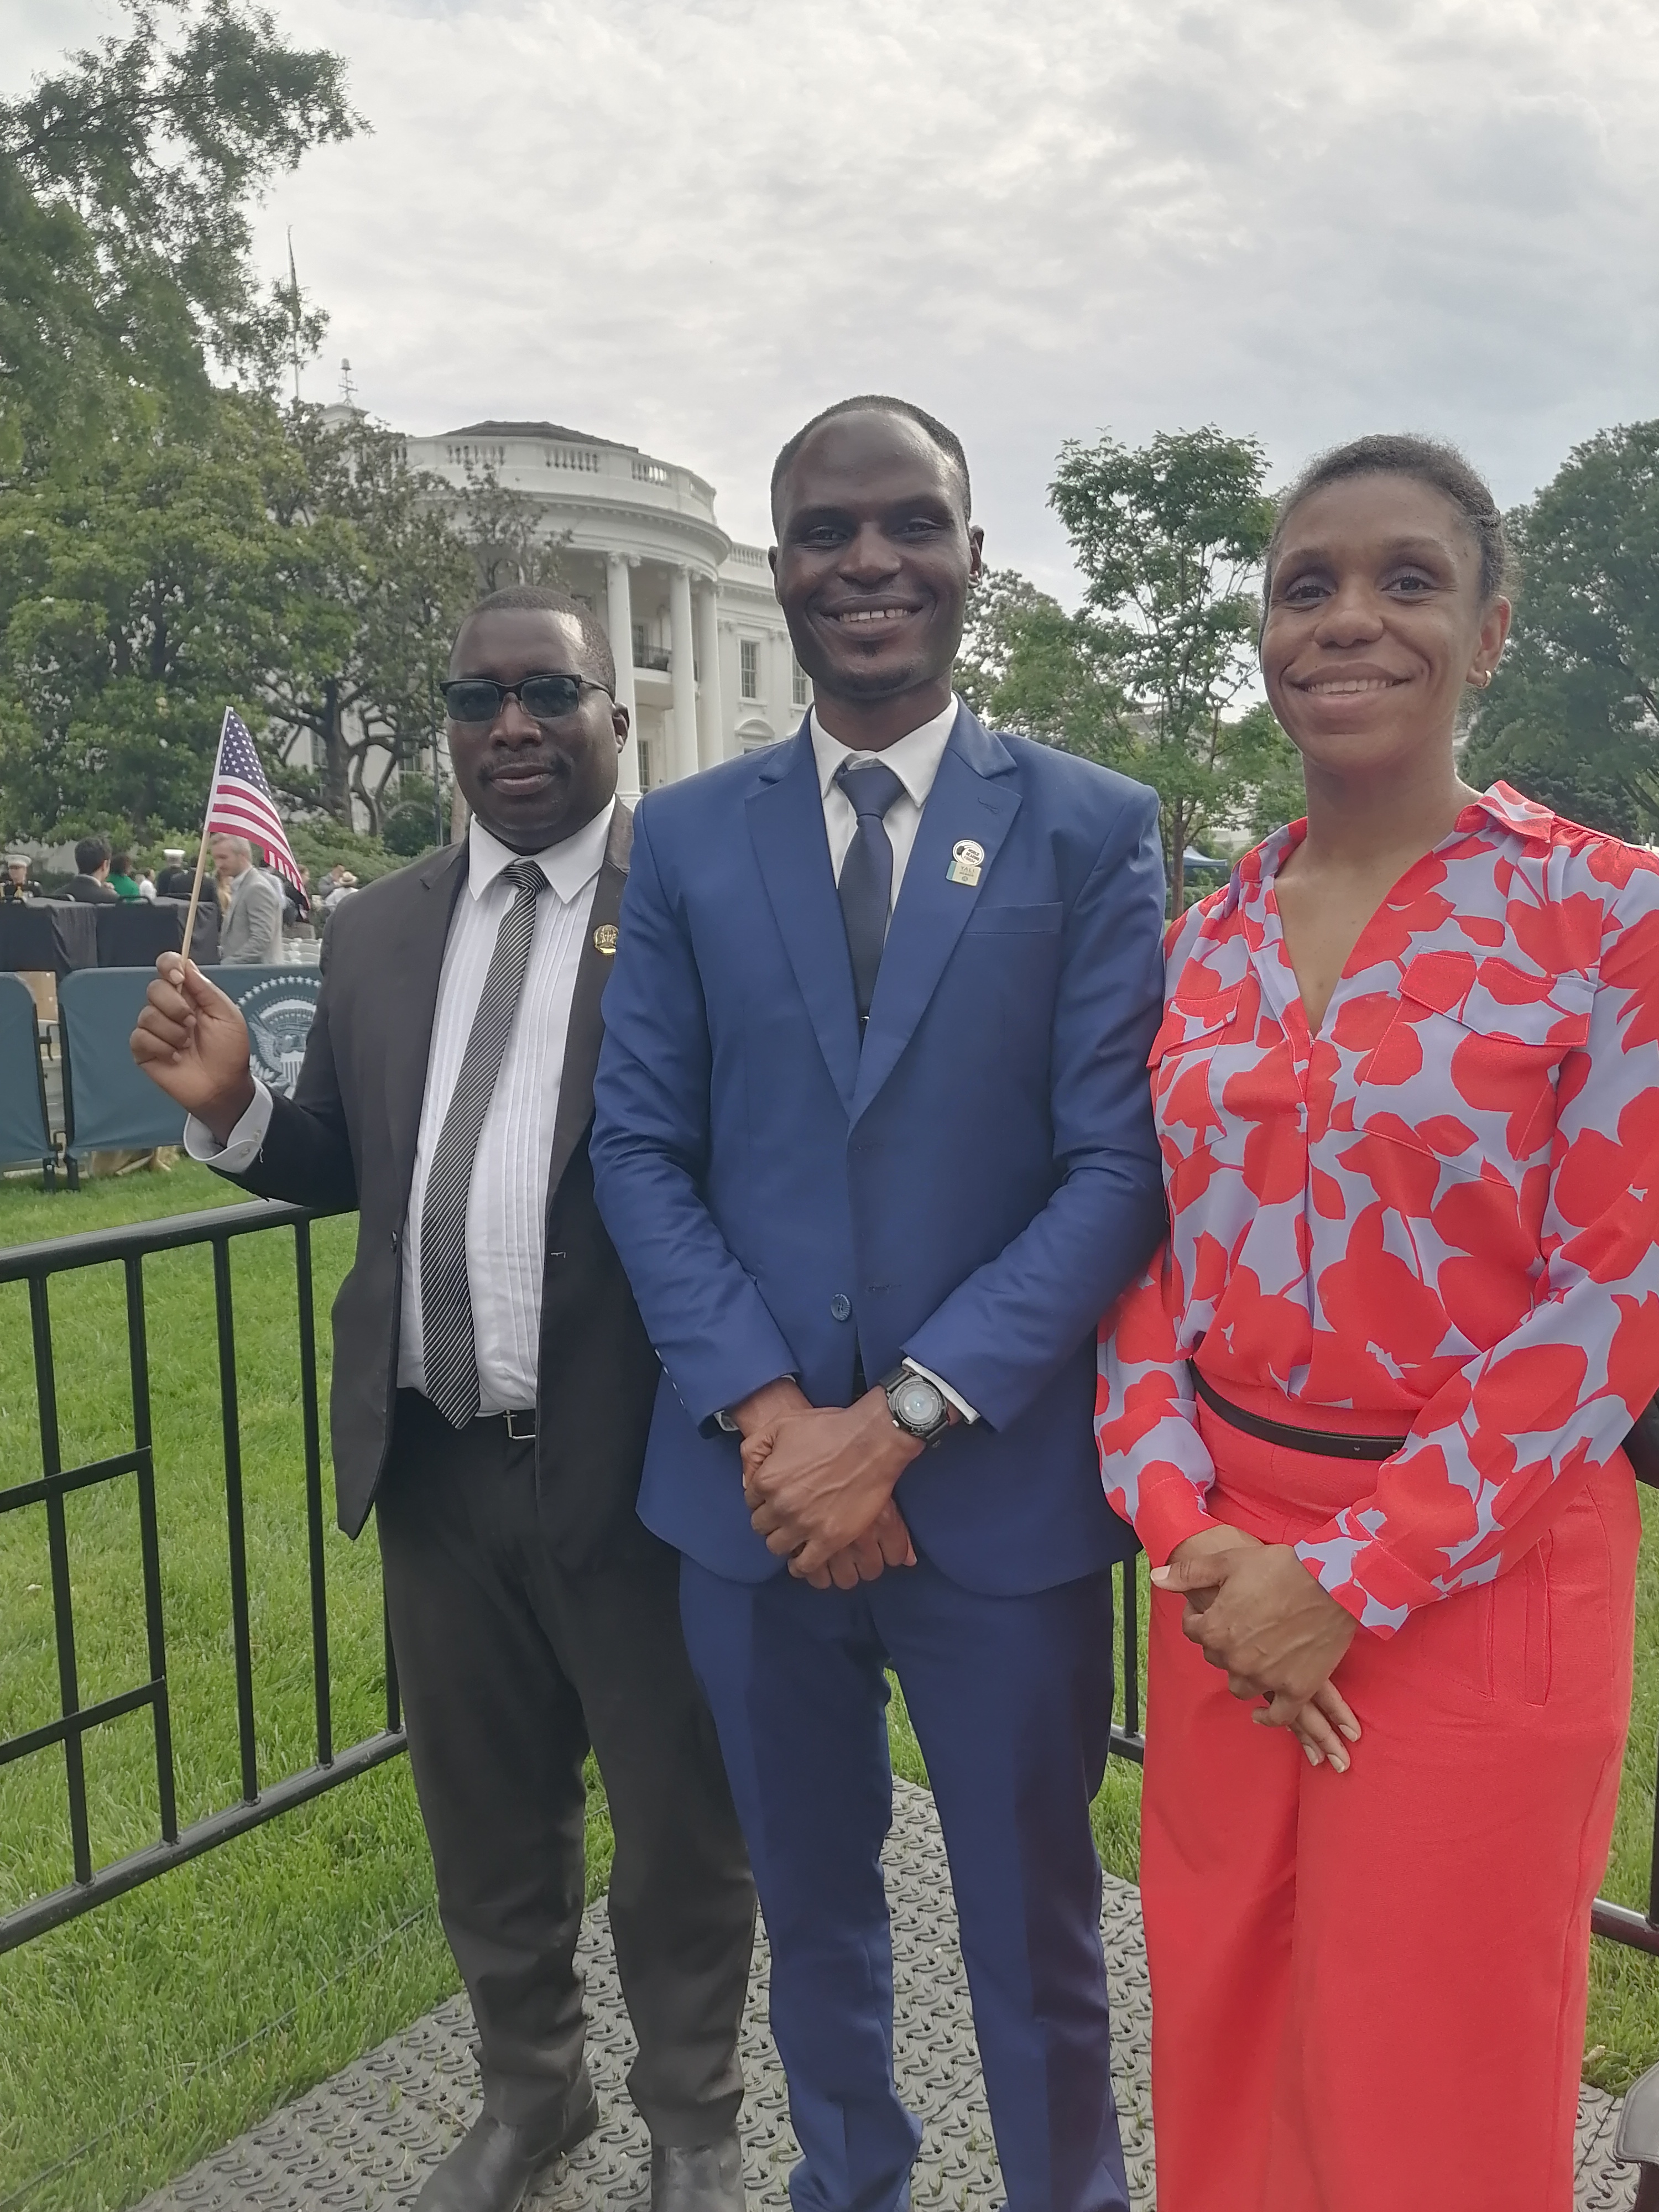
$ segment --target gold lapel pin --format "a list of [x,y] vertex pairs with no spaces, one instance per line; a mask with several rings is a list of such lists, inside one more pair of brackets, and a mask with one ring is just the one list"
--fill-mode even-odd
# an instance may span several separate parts
[[971,887],[978,885],[985,857],[983,847],[973,840],[961,840],[954,845],[946,878],[949,882]]
[[614,956],[617,947],[618,933],[616,925],[607,923],[600,925],[594,929],[592,940],[596,950],[603,956]]

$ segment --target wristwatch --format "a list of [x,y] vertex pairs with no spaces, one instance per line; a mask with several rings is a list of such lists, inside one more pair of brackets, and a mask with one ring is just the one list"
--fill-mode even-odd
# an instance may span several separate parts
[[896,1427],[926,1445],[937,1444],[951,1425],[951,1409],[943,1392],[933,1381],[903,1362],[879,1383],[887,1399],[890,1413]]

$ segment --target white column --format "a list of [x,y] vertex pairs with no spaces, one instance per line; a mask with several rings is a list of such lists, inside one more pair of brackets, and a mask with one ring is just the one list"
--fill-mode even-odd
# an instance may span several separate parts
[[671,571],[671,651],[672,778],[677,781],[696,772],[698,758],[690,578],[688,567],[679,564]]
[[618,793],[631,807],[641,792],[633,651],[629,562],[625,556],[612,552],[606,556],[607,602],[606,627],[616,665],[617,701],[629,711],[630,733],[619,759]]
[[697,654],[699,669],[697,708],[699,768],[707,768],[720,763],[726,750],[721,684],[720,677],[716,585],[711,579],[700,583],[696,596]]

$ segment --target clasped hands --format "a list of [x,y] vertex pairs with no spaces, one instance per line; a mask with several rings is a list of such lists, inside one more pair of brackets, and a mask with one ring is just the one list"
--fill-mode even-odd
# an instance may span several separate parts
[[1182,1629],[1212,1664],[1226,1671],[1232,1695],[1244,1700],[1267,1700],[1253,1717],[1262,1725],[1290,1727],[1314,1765],[1327,1762],[1338,1774],[1346,1771],[1360,1726],[1331,1679],[1356,1630],[1356,1621],[1322,1587],[1288,1544],[1266,1545],[1242,1529],[1219,1526],[1204,1530],[1176,1545],[1167,1566],[1152,1571],[1155,1589],[1185,1597]]
[[903,1470],[926,1447],[896,1426],[883,1391],[872,1389],[849,1408],[814,1408],[793,1378],[769,1383],[732,1410],[741,1437],[744,1498],[755,1528],[775,1554],[788,1559],[790,1572],[818,1589],[851,1589],[881,1574],[886,1567],[915,1565],[916,1554],[892,1493]]

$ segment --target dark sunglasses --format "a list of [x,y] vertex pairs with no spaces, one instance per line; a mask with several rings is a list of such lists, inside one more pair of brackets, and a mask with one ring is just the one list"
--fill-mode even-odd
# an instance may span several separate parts
[[558,721],[575,713],[584,690],[607,690],[605,686],[568,673],[531,675],[514,684],[503,684],[490,679],[467,678],[448,680],[441,684],[449,717],[459,724],[493,723],[507,697],[516,698],[526,714],[538,722]]

